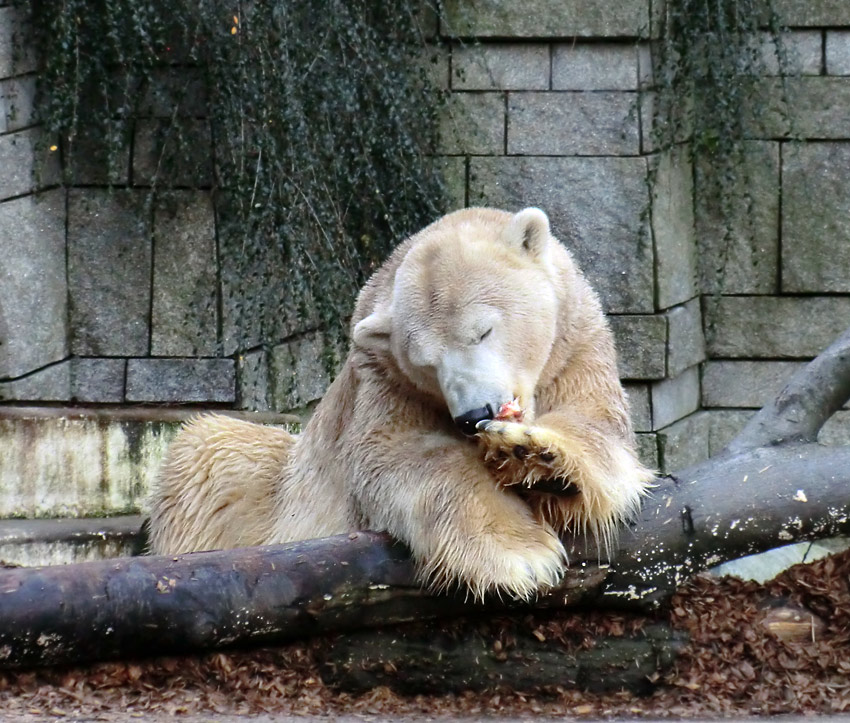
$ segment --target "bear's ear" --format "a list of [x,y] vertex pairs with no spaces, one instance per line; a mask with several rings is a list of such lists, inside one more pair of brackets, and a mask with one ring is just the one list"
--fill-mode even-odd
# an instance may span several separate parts
[[528,253],[537,259],[545,256],[549,245],[550,232],[549,219],[543,211],[537,208],[529,207],[516,213],[502,233],[503,242],[515,249]]
[[391,327],[391,318],[388,312],[378,309],[355,325],[353,332],[353,340],[354,344],[368,350],[379,351],[385,351],[389,350]]

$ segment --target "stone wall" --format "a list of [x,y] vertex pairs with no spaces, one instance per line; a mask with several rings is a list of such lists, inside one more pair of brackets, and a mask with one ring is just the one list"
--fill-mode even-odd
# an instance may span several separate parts
[[[651,139],[651,40],[654,23],[649,0],[533,0],[527,3],[453,1],[433,32],[447,41],[434,52],[433,76],[450,94],[439,136],[453,207],[484,204],[514,209],[533,204],[549,212],[555,234],[570,247],[600,293],[614,329],[644,459],[666,470],[677,468],[715,452],[803,361],[814,355],[850,322],[850,186],[842,181],[850,162],[850,4],[828,0],[774,0],[790,29],[786,41],[799,74],[786,83],[794,141],[789,140],[789,120],[780,112],[764,114],[752,124],[746,189],[754,199],[728,247],[715,209],[700,195],[702,169],[692,169],[683,152],[658,156]],[[60,153],[38,142],[40,130],[31,123],[35,62],[31,53],[14,51],[15,39],[26,35],[21,12],[0,0],[0,367],[0,399],[15,403],[136,404],[158,403],[282,410],[304,407],[320,397],[329,380],[319,359],[319,332],[310,321],[287,325],[287,334],[259,348],[232,351],[227,341],[231,323],[216,264],[216,216],[209,173],[179,180],[185,188],[151,207],[146,202],[162,119],[171,115],[167,74],[146,106],[146,115],[123,130],[131,140],[123,163],[109,169],[98,155],[96,138],[77,142],[78,172],[70,189],[59,187]],[[198,153],[211,155],[202,88],[198,86],[194,108]],[[825,441],[850,440],[850,411],[824,429]],[[767,108],[780,107],[781,82],[766,76],[760,88]],[[38,153],[48,154],[46,169],[35,182],[32,169]],[[713,272],[721,256],[729,259],[722,280]],[[647,180],[651,163],[659,169],[652,194]]]

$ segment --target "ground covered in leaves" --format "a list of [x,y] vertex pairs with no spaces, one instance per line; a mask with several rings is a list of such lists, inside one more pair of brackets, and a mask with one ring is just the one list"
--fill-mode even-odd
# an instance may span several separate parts
[[[850,711],[850,551],[807,565],[796,566],[764,585],[727,578],[698,577],[679,591],[668,611],[672,626],[689,633],[691,641],[679,657],[673,670],[659,680],[650,695],[638,696],[622,692],[601,695],[557,688],[525,693],[502,690],[446,696],[401,697],[382,687],[360,696],[331,691],[321,680],[319,658],[324,641],[249,652],[214,653],[200,656],[98,664],[84,667],[0,673],[0,709],[6,717],[20,714],[111,719],[116,710],[129,717],[202,712],[221,714],[281,713],[294,714],[372,714],[398,716],[444,715],[705,717],[722,715],[823,714]],[[547,634],[560,630],[563,635],[584,635],[583,645],[593,645],[593,635],[604,629],[614,635],[641,625],[642,620],[613,615],[560,613],[545,620]]]

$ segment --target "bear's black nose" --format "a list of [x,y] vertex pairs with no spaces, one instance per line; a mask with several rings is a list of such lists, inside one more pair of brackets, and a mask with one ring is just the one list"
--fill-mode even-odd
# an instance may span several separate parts
[[484,407],[472,410],[454,418],[454,422],[465,435],[472,436],[477,432],[476,425],[481,421],[493,419],[494,413],[491,405],[488,404]]

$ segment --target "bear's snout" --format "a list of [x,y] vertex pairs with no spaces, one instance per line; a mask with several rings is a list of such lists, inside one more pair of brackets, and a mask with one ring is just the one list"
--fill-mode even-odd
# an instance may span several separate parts
[[463,433],[468,436],[473,436],[477,431],[476,426],[479,422],[493,419],[495,413],[491,405],[487,404],[486,406],[466,412],[454,418],[454,422]]

